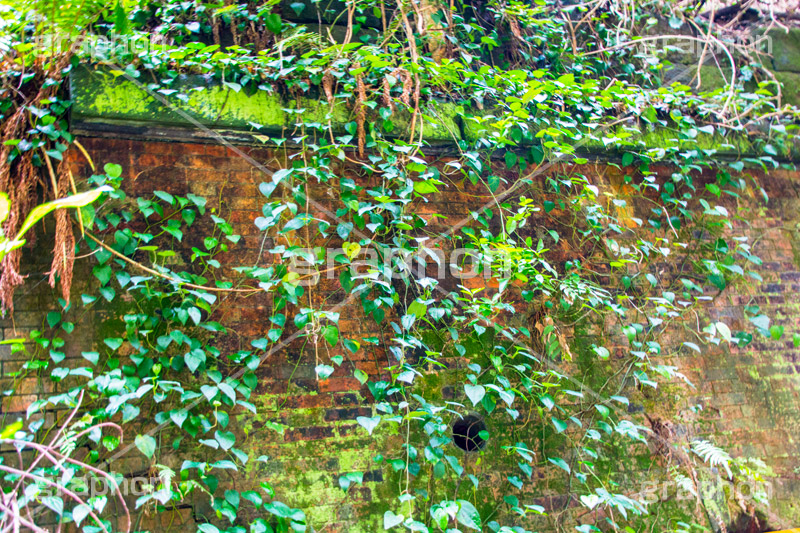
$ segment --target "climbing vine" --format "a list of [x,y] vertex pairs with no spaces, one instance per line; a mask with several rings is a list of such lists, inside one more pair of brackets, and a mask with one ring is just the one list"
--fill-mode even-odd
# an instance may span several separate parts
[[[41,515],[94,532],[138,530],[141,517],[205,500],[209,513],[193,513],[202,533],[323,530],[303,510],[283,502],[281,487],[246,474],[271,459],[254,451],[247,417],[259,417],[261,440],[286,432],[277,409],[258,401],[264,368],[290,345],[314,365],[317,381],[347,374],[364,386],[373,410],[355,421],[380,451],[373,460],[395,492],[372,522],[387,530],[436,531],[684,531],[726,528],[724,514],[701,493],[709,465],[730,478],[759,480],[770,472],[757,458],[734,458],[708,440],[681,441],[663,418],[630,416],[634,402],[657,402],[665,385],[690,381],[665,359],[714,345],[747,346],[756,336],[779,339],[786,333],[755,305],[745,306],[746,327],[708,319],[708,303],[731,286],[759,279],[760,261],[742,227],[749,208],[769,202],[758,181],[763,172],[790,165],[799,111],[787,104],[756,48],[735,44],[729,28],[700,15],[700,7],[676,2],[397,2],[267,2],[260,4],[151,1],[56,5],[48,1],[3,4],[0,189],[11,199],[3,234],[14,235],[40,198],[62,198],[81,189],[105,191],[101,201],[56,219],[51,285],[61,282],[62,296],[30,338],[4,341],[30,358],[18,379],[37,374],[58,385],[56,393],[30,404],[27,421],[7,421],[3,442],[40,455],[14,470],[4,465],[2,516],[20,517],[35,531]],[[95,162],[69,132],[66,77],[75,68],[97,68],[143,88],[167,106],[184,106],[211,83],[232,93],[270,93],[281,97],[292,125],[277,133],[251,121],[253,140],[275,149],[259,187],[261,212],[255,222],[262,252],[253,264],[237,261],[240,238],[224,198],[153,190],[132,198],[118,161]],[[93,477],[106,479],[129,442],[145,457],[152,480],[125,521],[109,495],[82,497],[78,485]],[[696,498],[684,508],[642,493],[623,457],[646,445],[664,474]],[[715,59],[727,82],[721,87],[704,87],[700,67],[674,64],[674,44],[654,49],[643,44],[668,39],[701,43],[698,64]],[[77,324],[93,313],[110,316],[81,367],[66,364],[66,348]],[[227,309],[255,301],[265,309],[263,336],[248,336],[227,323]],[[13,289],[22,282],[19,250],[12,250],[2,261],[0,297],[7,312],[13,310]],[[73,261],[83,254],[94,283],[77,297],[70,292]],[[440,211],[438,197],[455,191],[469,196],[464,220]],[[543,479],[566,500],[545,506],[530,495]],[[509,469],[495,471],[481,461],[488,446],[507,455]],[[766,498],[731,494],[731,501],[752,517]],[[438,157],[430,133],[443,131],[452,139],[450,157]],[[364,472],[343,472],[337,482],[344,493],[364,482]],[[366,326],[356,333],[341,326],[343,313],[357,309]],[[605,180],[596,178],[597,154],[613,156]],[[63,157],[71,152],[89,176],[73,176]],[[320,277],[337,281],[332,294],[314,288]],[[324,113],[312,113],[304,103],[324,101]],[[457,251],[462,260],[452,263],[438,255]],[[375,363],[373,373],[357,365],[360,359]],[[666,24],[674,36],[655,33]]]

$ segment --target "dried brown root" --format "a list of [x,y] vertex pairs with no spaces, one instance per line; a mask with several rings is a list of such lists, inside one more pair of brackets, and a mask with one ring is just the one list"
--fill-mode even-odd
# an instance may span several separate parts
[[[33,165],[33,151],[22,152],[11,164],[7,164],[13,146],[4,142],[0,146],[0,161],[4,162],[0,167],[0,190],[8,195],[10,203],[9,215],[3,227],[4,236],[15,236],[23,221],[32,208],[38,203],[37,185],[41,183],[47,189],[46,182],[41,179],[40,169]],[[17,249],[7,254],[0,265],[0,309],[4,313],[13,311],[13,295],[16,287],[23,283],[24,278],[20,273],[21,250]],[[6,119],[1,132],[2,141],[24,138],[28,123],[28,109],[20,104],[13,114]],[[70,266],[62,268],[62,283],[71,281],[71,267],[70,254],[74,255],[74,236],[69,252],[65,247],[70,240],[64,231],[65,224],[61,223],[62,230],[60,240],[63,252],[61,262]],[[69,64],[71,53],[67,52],[54,62],[48,72],[41,72],[36,79],[61,81],[63,69]],[[53,84],[41,89],[24,103],[28,106],[40,106],[42,100],[52,97],[58,88],[58,84]],[[51,185],[53,197],[58,197],[58,186]],[[61,181],[68,187],[69,179]],[[69,276],[63,277],[69,270]]]
[[333,90],[334,84],[334,78],[329,68],[324,73],[322,80],[322,85],[324,93],[329,104],[333,104],[334,98]]
[[[54,251],[49,280],[50,287],[55,288],[57,281],[60,280],[63,299],[67,303],[69,303],[75,256],[75,240],[72,228],[72,223],[67,210],[57,210],[56,215],[56,221]],[[71,181],[63,163],[59,164],[57,178],[49,158],[45,153],[45,158],[51,177],[56,183],[56,198],[64,198],[70,193]]]
[[365,127],[366,119],[366,108],[365,103],[367,100],[366,88],[361,75],[358,75],[356,79],[357,84],[356,91],[356,99],[355,103],[356,109],[356,116],[358,143],[358,151],[359,157],[363,159],[366,139],[366,131]]

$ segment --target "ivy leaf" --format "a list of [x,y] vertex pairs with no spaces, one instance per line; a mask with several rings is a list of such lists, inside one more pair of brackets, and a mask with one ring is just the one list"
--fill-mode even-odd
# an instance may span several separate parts
[[352,223],[343,222],[337,225],[337,233],[343,240],[347,240],[354,227]]
[[363,385],[367,382],[369,378],[368,374],[364,371],[360,369],[356,369],[354,372],[354,377]]
[[386,511],[384,514],[383,521],[384,529],[387,530],[391,529],[402,523],[405,519],[403,515],[397,515],[391,511]]
[[206,356],[204,352],[198,348],[191,351],[184,356],[184,360],[188,368],[191,372],[195,372],[200,365],[206,362]]
[[721,322],[716,322],[716,327],[717,331],[724,340],[731,342],[731,332],[729,328],[725,323]]
[[493,193],[497,191],[500,185],[500,180],[499,176],[494,175],[490,175],[487,180],[489,190]]
[[456,520],[464,526],[481,532],[481,518],[479,513],[471,502],[464,500],[457,500],[460,507],[458,512],[456,515]]
[[516,154],[512,150],[507,150],[504,155],[505,164],[509,169],[513,168],[516,163],[518,158]]
[[568,427],[567,423],[557,418],[553,417],[552,422],[557,432],[560,433],[564,432],[567,428]]
[[482,385],[478,385],[466,384],[464,387],[466,395],[470,400],[474,407],[482,400],[486,393],[485,389]]
[[683,342],[683,346],[684,345],[690,348],[698,353],[701,353],[700,347],[696,344],[691,342],[686,341],[688,342]]
[[201,320],[201,313],[199,309],[195,307],[191,307],[193,308],[188,309],[188,314],[195,324],[195,325],[199,325],[199,324]]
[[219,443],[221,448],[226,451],[233,447],[236,439],[234,433],[221,431],[215,431],[215,440]]
[[275,13],[272,13],[265,16],[264,19],[265,24],[268,30],[275,34],[280,34],[282,30],[282,23],[280,15]]
[[151,459],[155,453],[156,447],[156,441],[152,436],[148,435],[137,435],[134,442],[136,446],[147,458]]
[[50,328],[55,328],[61,320],[61,313],[55,311],[47,312],[46,320]]
[[371,436],[373,432],[376,427],[377,427],[381,420],[380,416],[369,417],[359,416],[357,419],[358,424],[365,428],[368,432]]
[[62,498],[52,496],[48,496],[41,498],[41,503],[50,509],[59,516],[63,515],[63,511],[64,507]]
[[113,351],[115,351],[119,348],[120,348],[123,342],[123,338],[108,338],[104,339],[104,344]]
[[339,336],[339,332],[337,327],[333,325],[329,325],[324,328],[322,332],[323,336],[326,340],[331,346],[335,346],[338,342]]
[[101,266],[95,266],[93,269],[93,274],[100,282],[104,286],[109,283],[111,278],[112,270],[109,265],[105,265]]
[[568,464],[561,458],[548,458],[548,462],[549,461],[560,468],[564,470],[568,473],[571,473],[571,470]]
[[170,418],[177,426],[182,428],[185,421],[188,417],[188,414],[186,410],[173,410],[170,414]]
[[334,368],[330,365],[320,364],[315,367],[315,371],[317,376],[320,380],[324,380],[328,378],[334,372]]
[[306,216],[298,216],[289,221],[284,227],[281,231],[281,233],[286,233],[290,231],[297,230],[302,228],[308,224],[309,220]]
[[414,187],[415,192],[422,195],[434,193],[439,192],[435,184],[430,180],[415,182]]
[[544,395],[540,396],[540,400],[545,407],[548,411],[552,410],[555,405],[553,398],[548,394],[542,394]]
[[629,166],[633,163],[634,159],[634,155],[629,152],[625,152],[622,157],[622,161],[621,161],[623,166]]
[[97,352],[81,352],[82,357],[89,361],[90,362],[94,365],[97,365],[99,360],[99,353]]

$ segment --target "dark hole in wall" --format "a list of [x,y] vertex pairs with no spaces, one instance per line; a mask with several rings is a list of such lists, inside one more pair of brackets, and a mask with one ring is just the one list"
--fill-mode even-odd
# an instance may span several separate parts
[[457,421],[453,426],[452,433],[454,444],[459,448],[468,452],[476,451],[484,448],[486,443],[485,439],[480,436],[480,432],[487,430],[486,426],[482,419],[476,415],[470,414]]
[[729,533],[757,533],[777,531],[769,525],[768,526],[766,518],[761,512],[757,511],[751,514],[749,513],[743,513],[738,516],[735,522],[728,527]]

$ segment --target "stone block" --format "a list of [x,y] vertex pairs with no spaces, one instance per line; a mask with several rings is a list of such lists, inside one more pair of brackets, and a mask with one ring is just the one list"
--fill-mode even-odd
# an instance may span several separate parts
[[775,29],[769,32],[768,36],[771,41],[772,55],[772,63],[776,71],[787,71],[800,73],[800,28],[790,28],[788,31],[780,29]]

